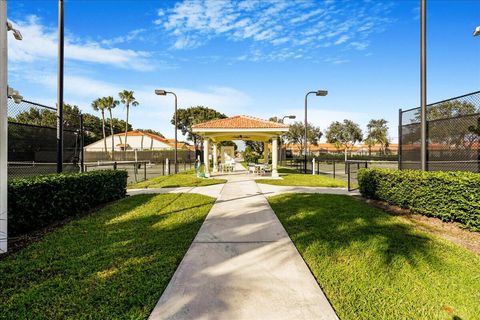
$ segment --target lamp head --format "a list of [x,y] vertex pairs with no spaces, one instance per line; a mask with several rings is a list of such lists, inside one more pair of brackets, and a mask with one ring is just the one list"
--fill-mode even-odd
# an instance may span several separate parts
[[155,93],[156,95],[160,95],[164,96],[168,93],[164,90],[160,89],[155,89]]
[[291,119],[296,119],[296,115],[289,115],[288,118]]
[[327,90],[320,90],[316,91],[316,96],[327,96],[328,92]]
[[7,21],[7,31],[12,31],[15,39],[20,41],[24,38],[23,37],[20,31],[16,29],[14,29],[12,23]]
[[22,102],[23,100],[23,96],[19,94],[19,92],[8,86],[7,95],[13,99],[14,103],[18,104]]
[[475,30],[473,34],[473,36],[480,36],[480,26],[478,26]]

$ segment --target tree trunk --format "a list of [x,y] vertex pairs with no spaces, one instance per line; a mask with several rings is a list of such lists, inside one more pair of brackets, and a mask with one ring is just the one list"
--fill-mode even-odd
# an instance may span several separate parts
[[108,154],[106,138],[106,134],[105,121],[105,117],[103,108],[101,112],[102,116],[102,129],[103,133],[104,147],[105,152],[106,156]]
[[129,112],[129,105],[127,102],[126,107],[126,123],[125,134],[124,145],[125,155],[125,159],[126,161],[127,147],[127,140],[128,130]]
[[346,147],[344,151],[345,159],[345,165],[347,161],[347,149]]
[[369,156],[371,156],[371,146],[370,145],[368,146],[369,152]]
[[114,139],[113,122],[113,118],[111,109],[109,109],[110,119],[110,124],[111,138],[112,156],[112,160],[114,160]]

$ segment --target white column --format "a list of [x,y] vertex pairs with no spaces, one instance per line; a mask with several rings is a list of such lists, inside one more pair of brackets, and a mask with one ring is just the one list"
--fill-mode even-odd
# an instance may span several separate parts
[[217,163],[217,144],[215,143],[213,143],[213,168],[212,172],[218,172]]
[[277,168],[278,166],[278,137],[274,137],[272,140],[272,177],[276,178],[279,177]]
[[209,138],[205,138],[204,141],[204,167],[205,177],[210,177],[209,168]]
[[0,1],[0,253],[7,251],[7,181],[8,177],[7,166],[8,143],[7,138],[8,131],[7,114],[7,34],[6,22],[7,24],[6,9],[7,4],[6,1]]
[[268,145],[268,141],[264,142],[264,163],[267,164],[268,164],[269,154]]
[[314,157],[312,160],[312,174],[315,175],[316,173],[316,161]]

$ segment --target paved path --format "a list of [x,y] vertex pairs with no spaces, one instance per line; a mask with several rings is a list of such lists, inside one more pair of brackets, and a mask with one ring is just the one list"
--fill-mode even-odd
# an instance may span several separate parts
[[243,173],[244,169],[237,163],[237,174],[228,175],[228,180],[185,256],[149,318],[152,319],[292,319],[338,319],[335,313],[265,198],[252,178]]

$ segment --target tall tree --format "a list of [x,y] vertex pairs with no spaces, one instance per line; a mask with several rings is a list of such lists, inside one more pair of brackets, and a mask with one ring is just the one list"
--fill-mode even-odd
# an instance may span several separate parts
[[106,106],[104,102],[104,98],[97,98],[97,99],[93,101],[91,105],[92,107],[95,111],[99,111],[101,112],[102,122],[102,130],[104,143],[105,153],[109,152],[107,150],[106,134],[105,129],[105,112]]
[[102,102],[104,103],[105,107],[109,112],[110,120],[111,142],[112,160],[114,160],[114,135],[113,122],[112,109],[119,105],[119,101],[114,99],[112,96],[109,96],[107,97],[102,98]]
[[[285,135],[286,139],[289,143],[299,145],[302,152],[303,152],[305,145],[304,147],[305,128],[304,123],[300,121],[297,121],[290,125],[289,131]],[[323,134],[320,128],[316,126],[311,123],[308,123],[307,130],[307,143],[314,145],[318,145],[318,143]]]
[[380,144],[381,148],[381,152],[384,153],[386,146],[387,148],[389,143],[388,136],[388,128],[387,123],[389,122],[384,119],[371,119],[367,125],[368,132],[367,137],[365,141],[369,148],[369,156],[371,153],[371,146],[376,144]]
[[138,106],[139,104],[135,97],[134,96],[134,91],[122,90],[124,91],[119,92],[119,95],[121,103],[125,105],[126,111],[126,123],[124,145],[125,143],[125,152],[127,149],[127,141],[128,129],[129,113],[129,109],[130,105],[134,106]]
[[363,140],[363,134],[358,124],[350,120],[345,119],[343,122],[336,121],[332,123],[326,131],[327,142],[337,144],[341,144],[344,148],[345,158],[345,162],[347,159],[347,151],[352,148],[354,144]]
[[[194,142],[195,148],[197,151],[199,144],[203,143],[199,136],[192,133],[192,125],[205,122],[210,120],[226,118],[226,115],[214,109],[202,106],[196,106],[194,107],[190,107],[185,109],[181,108],[177,110],[177,129],[181,130],[183,135],[187,135],[187,139]],[[170,123],[175,124],[175,115],[174,114]]]

